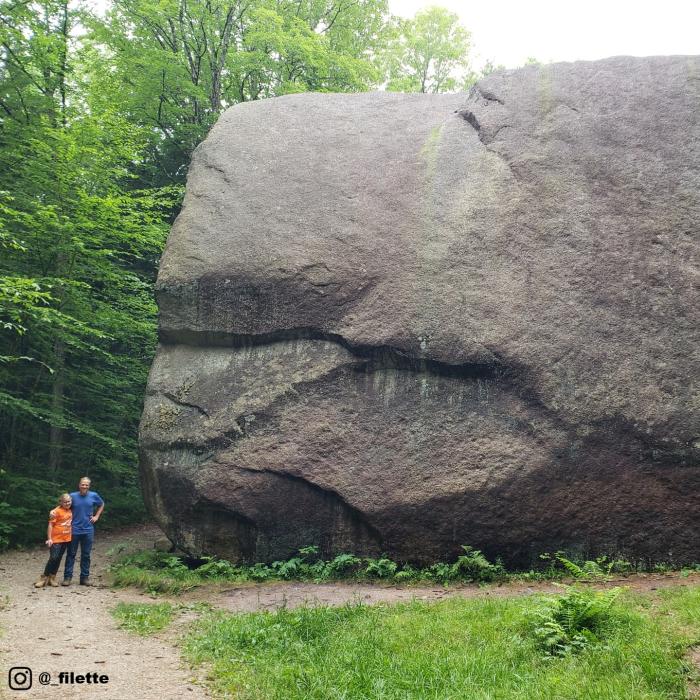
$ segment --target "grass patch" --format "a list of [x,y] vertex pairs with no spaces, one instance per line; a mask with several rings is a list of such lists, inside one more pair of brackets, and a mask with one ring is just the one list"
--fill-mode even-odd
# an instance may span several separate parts
[[153,594],[164,593],[179,594],[203,584],[204,579],[201,572],[190,570],[179,557],[151,549],[133,554],[126,555],[109,567],[112,577],[112,584],[117,587],[133,586]]
[[668,624],[677,629],[685,629],[688,639],[688,643],[693,645],[700,644],[700,586],[678,586],[658,591],[660,600],[659,609],[660,615],[666,619]]
[[119,587],[133,586],[153,594],[165,593],[170,594],[176,594],[183,593],[203,584],[203,579],[195,574],[183,576],[172,575],[166,572],[145,570],[137,566],[128,565],[112,569],[112,582],[114,586]]
[[147,636],[166,628],[172,620],[175,611],[172,605],[168,603],[149,604],[125,603],[121,602],[111,612],[119,623],[119,627],[142,636]]
[[199,619],[185,643],[185,653],[191,662],[208,664],[214,693],[242,699],[445,700],[537,699],[644,700],[686,697],[683,655],[689,643],[700,631],[696,615],[700,601],[700,589],[685,592],[664,592],[662,608],[652,612],[645,597],[627,593],[607,607],[609,625],[596,628],[596,640],[561,657],[546,653],[526,621],[544,604],[538,599],[463,600],[453,599],[434,603],[416,602],[391,606],[348,606],[341,608],[306,608],[240,615],[210,613]]

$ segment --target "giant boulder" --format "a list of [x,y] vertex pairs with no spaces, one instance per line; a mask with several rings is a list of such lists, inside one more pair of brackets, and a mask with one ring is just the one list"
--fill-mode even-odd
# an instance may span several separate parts
[[583,556],[603,552],[675,562],[699,559],[700,493],[698,399],[698,296],[696,259],[700,216],[700,59],[694,56],[558,64],[496,73],[478,83],[469,95],[305,94],[237,105],[225,112],[192,159],[184,205],[168,240],[157,283],[160,341],[149,379],[140,436],[142,478],[147,505],[168,536],[186,551],[238,560],[276,560],[314,543],[326,554],[350,551],[418,562],[449,558],[469,543],[512,564],[526,564],[540,552],[561,549]]

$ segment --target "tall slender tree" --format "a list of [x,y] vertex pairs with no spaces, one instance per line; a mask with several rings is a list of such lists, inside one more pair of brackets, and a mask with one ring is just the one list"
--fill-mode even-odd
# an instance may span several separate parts
[[434,6],[416,13],[414,19],[396,19],[384,54],[386,70],[388,77],[387,89],[392,91],[434,93],[463,89],[466,77],[470,75],[469,67],[470,33],[460,24],[458,15],[443,8]]

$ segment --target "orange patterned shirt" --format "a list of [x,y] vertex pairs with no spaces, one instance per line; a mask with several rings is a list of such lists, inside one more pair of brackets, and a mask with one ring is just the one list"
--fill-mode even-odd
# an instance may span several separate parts
[[55,543],[71,542],[72,511],[69,509],[64,509],[61,505],[50,511],[49,518],[49,522],[52,526],[51,535],[51,540]]

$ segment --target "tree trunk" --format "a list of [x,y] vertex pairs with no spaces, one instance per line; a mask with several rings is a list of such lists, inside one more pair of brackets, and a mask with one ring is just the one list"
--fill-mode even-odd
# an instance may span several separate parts
[[64,373],[65,355],[65,345],[61,339],[56,339],[54,343],[54,368],[51,407],[51,423],[49,439],[49,467],[51,474],[57,475],[61,467],[64,432],[62,426],[64,415],[64,403],[65,381]]

